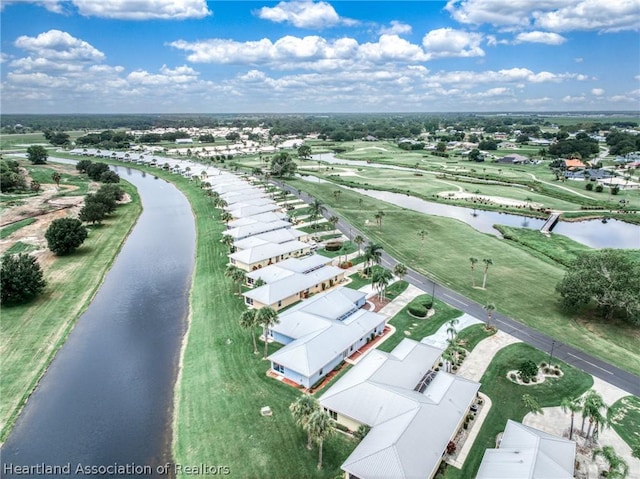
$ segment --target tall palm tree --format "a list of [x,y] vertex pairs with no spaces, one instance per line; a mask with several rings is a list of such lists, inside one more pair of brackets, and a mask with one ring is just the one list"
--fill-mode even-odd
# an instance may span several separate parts
[[471,273],[472,287],[475,288],[475,279],[474,272],[475,266],[478,262],[479,261],[478,258],[472,257],[469,258],[471,265]]
[[457,335],[457,330],[456,326],[460,323],[458,318],[452,318],[447,324],[447,326],[446,333],[450,335],[453,340]]
[[608,466],[607,474],[607,478],[618,479],[624,479],[628,476],[629,468],[625,460],[616,454],[615,449],[611,446],[603,446],[603,447],[594,449],[592,457],[594,461],[599,455],[605,460]]
[[495,311],[496,307],[494,303],[489,302],[482,307],[487,311],[487,321],[485,327],[486,329],[490,329],[492,326],[491,322],[492,320],[493,311]]
[[231,276],[232,281],[238,285],[238,295],[242,295],[242,285],[245,283],[246,279],[246,273],[245,271],[241,269],[236,267]]
[[[320,406],[316,398],[310,395],[304,394],[294,402],[290,404],[289,409],[297,425],[301,427],[306,431],[306,425],[308,422],[311,415],[316,411],[320,410]],[[312,436],[307,432],[308,439],[307,442],[307,449],[312,450]]]
[[492,259],[488,258],[486,258],[482,260],[485,265],[485,267],[483,275],[483,279],[482,288],[485,289],[486,284],[486,280],[489,267],[489,266],[493,264]]
[[422,230],[418,232],[418,236],[420,237],[421,243],[421,247],[422,257],[424,260],[424,243],[425,239],[428,234],[425,230]]
[[337,223],[339,222],[339,218],[336,216],[332,216],[327,220],[332,227],[335,231]]
[[544,414],[544,413],[538,402],[536,398],[529,394],[523,394],[521,399],[525,406],[531,413],[536,414]]
[[253,309],[249,309],[244,311],[241,315],[240,320],[240,325],[242,328],[250,330],[254,348],[254,354],[258,354],[258,352],[255,334],[255,327],[258,325],[257,320],[257,310]]
[[234,239],[232,236],[228,235],[223,235],[221,241],[221,243],[225,245],[229,248],[229,252],[232,253],[234,248],[233,246],[234,244]]
[[375,214],[375,217],[376,221],[381,231],[382,229],[382,218],[383,218],[385,214],[384,211],[380,210]]
[[571,418],[569,434],[569,440],[572,440],[574,425],[574,417],[576,412],[580,412],[582,409],[581,398],[574,398],[566,397],[562,399],[561,405],[563,412],[570,411],[570,416]]
[[407,267],[403,264],[402,263],[398,263],[394,266],[393,273],[393,274],[401,280],[407,275],[408,271]]
[[311,437],[313,441],[317,443],[319,448],[318,470],[322,468],[322,460],[323,442],[335,432],[330,416],[322,409],[318,409],[310,415],[305,428],[308,433]]
[[336,202],[338,202],[342,193],[342,191],[340,190],[335,190],[333,193],[334,199],[335,197]]
[[[583,428],[584,426],[584,418],[589,418],[589,424],[586,437],[589,438],[594,421],[601,418],[606,417],[606,405],[601,395],[593,389],[586,392],[583,399],[582,416],[583,414]],[[600,412],[604,410],[604,415]]]
[[379,300],[383,300],[385,296],[386,288],[393,278],[393,273],[389,270],[385,268],[380,268],[375,271],[372,275],[372,283],[378,291]]
[[268,332],[269,328],[279,323],[278,314],[274,309],[268,306],[266,306],[258,310],[257,317],[257,323],[263,327],[263,335],[265,347],[264,348],[264,355],[263,359],[266,359],[268,355]]
[[317,220],[325,213],[326,209],[322,201],[316,198],[315,198],[309,207],[309,214],[311,221],[316,221],[315,226],[317,229]]
[[381,260],[382,250],[383,249],[382,245],[376,244],[370,242],[364,249],[365,269],[369,267],[373,266],[374,263],[379,264]]
[[220,219],[227,224],[229,223],[229,221],[233,220],[233,217],[231,213],[227,211],[225,211],[221,213],[221,215]]
[[353,239],[354,243],[356,243],[358,247],[359,256],[361,256],[362,255],[361,246],[364,242],[365,244],[365,239],[360,235],[355,235],[357,236]]

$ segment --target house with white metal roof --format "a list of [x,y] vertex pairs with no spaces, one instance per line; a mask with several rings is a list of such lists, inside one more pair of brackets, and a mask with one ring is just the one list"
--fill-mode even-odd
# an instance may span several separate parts
[[[271,211],[276,211],[281,210],[281,207],[270,200],[260,205],[254,205],[248,206],[243,203],[242,206],[238,206],[239,204],[232,205],[232,208],[228,208],[229,212],[234,219],[236,219],[254,215]],[[288,224],[291,226],[291,223]]]
[[320,403],[333,419],[352,430],[357,430],[362,424],[371,427],[370,431],[341,466],[349,478],[369,479],[378,478],[400,479],[409,478],[434,478],[449,442],[455,437],[476,397],[480,384],[445,372],[433,370],[444,350],[406,338],[390,353],[372,349],[366,356],[319,398]]
[[288,229],[292,227],[291,222],[281,220],[265,223],[255,223],[244,226],[234,228],[224,231],[223,234],[231,236],[236,241],[250,237],[259,234],[284,229]]
[[336,286],[344,280],[344,270],[328,264],[330,260],[319,255],[313,255],[302,258],[290,258],[264,268],[255,270],[247,274],[247,284],[251,286],[260,278],[265,284],[243,293],[247,306],[257,309],[268,306],[278,310],[291,305],[303,299]]
[[[323,378],[347,358],[385,330],[386,316],[358,308],[364,301],[365,294],[346,288],[339,288],[318,295],[279,315],[279,323],[270,329],[269,335],[276,341],[286,345],[268,357],[273,372],[305,387],[311,387]],[[327,304],[331,307],[324,308]]]
[[[280,229],[255,235],[238,241],[234,243],[234,248],[238,251],[269,242],[272,243],[283,243],[289,241],[296,240],[306,242],[311,242],[311,235],[302,231],[292,228],[287,229]],[[249,217],[250,218],[254,218],[255,216]]]
[[229,229],[241,226],[245,226],[251,224],[262,222],[263,223],[268,223],[274,221],[283,220],[287,220],[287,215],[281,212],[275,211],[271,212],[267,212],[256,215],[245,217],[230,221],[227,225]]
[[[235,266],[247,272],[255,270],[278,262],[291,257],[298,257],[311,253],[311,244],[294,240],[280,244],[274,243],[268,243],[233,253],[229,255],[230,263]],[[268,225],[279,221],[268,223],[258,223],[235,229],[249,228],[253,226]]]
[[576,449],[576,442],[552,435],[514,421],[508,420],[499,448],[486,450],[476,478],[481,479],[572,479],[574,475],[574,469]]

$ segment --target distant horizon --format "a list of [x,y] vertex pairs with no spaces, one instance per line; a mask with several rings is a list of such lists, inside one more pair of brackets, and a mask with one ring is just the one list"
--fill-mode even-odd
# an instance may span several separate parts
[[640,110],[640,41],[640,13],[636,1],[582,0],[543,2],[536,0],[436,0],[398,1],[256,0],[219,2],[203,0],[110,0],[3,0],[0,6],[2,17],[0,64],[0,111],[10,114],[209,114],[251,114],[396,113],[449,113],[631,111]]

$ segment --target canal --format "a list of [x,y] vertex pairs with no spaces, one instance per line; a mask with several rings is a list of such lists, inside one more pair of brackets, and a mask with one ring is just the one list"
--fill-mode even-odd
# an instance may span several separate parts
[[[151,477],[166,477],[160,466],[171,460],[171,428],[174,387],[177,375],[181,342],[187,327],[188,299],[195,254],[195,224],[188,201],[172,184],[132,169],[119,167],[118,173],[138,188],[144,209],[93,301],[76,325],[27,403],[2,449],[2,477],[69,477],[80,471],[111,477],[132,477],[131,473]],[[19,473],[24,466],[33,467],[30,474]],[[53,468],[53,473],[47,474],[45,467]]]

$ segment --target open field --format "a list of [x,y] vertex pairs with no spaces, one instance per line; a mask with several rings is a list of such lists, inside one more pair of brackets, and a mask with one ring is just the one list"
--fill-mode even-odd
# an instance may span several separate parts
[[[0,324],[0,334],[3,339],[0,351],[2,362],[0,381],[2,400],[0,407],[0,440],[5,440],[20,410],[57,351],[61,347],[80,314],[86,309],[119,251],[124,240],[135,223],[142,209],[140,200],[134,187],[123,181],[122,186],[131,198],[131,202],[119,206],[114,213],[105,220],[102,226],[88,226],[89,236],[82,246],[73,254],[57,258],[48,251],[41,251],[37,253],[48,283],[44,293],[28,304],[2,308],[2,320]],[[46,216],[39,216],[36,222],[24,221],[21,228],[16,228],[2,240],[20,246],[23,233],[34,234],[33,229],[46,220]],[[39,228],[39,235],[44,234],[44,229]]]
[[[506,347],[497,353],[480,381],[482,385],[480,390],[492,400],[492,406],[486,418],[462,469],[457,469],[451,466],[447,467],[445,479],[467,479],[475,476],[486,448],[496,448],[496,437],[506,426],[507,418],[520,422],[529,411],[521,400],[523,394],[530,394],[535,398],[541,407],[558,406],[564,397],[571,398],[578,397],[593,385],[592,377],[566,364],[559,362],[560,367],[564,374],[561,378],[550,378],[540,384],[529,386],[517,385],[507,378],[508,371],[516,369],[523,359],[530,359],[537,363],[544,361],[549,357],[544,353],[523,343],[518,343]],[[567,414],[567,428],[569,423],[569,418]]]
[[[554,287],[564,274],[563,267],[537,258],[517,246],[492,236],[483,234],[456,220],[420,214],[343,189],[339,202],[335,201],[332,194],[336,187],[331,184],[290,180],[290,184],[321,199],[373,241],[384,245],[386,251],[407,265],[464,294],[482,304],[494,302],[498,310],[532,327],[630,371],[636,374],[640,373],[640,357],[636,346],[640,338],[639,330],[625,323],[606,324],[601,319],[567,315],[561,308]],[[486,290],[471,286],[469,256],[492,259],[494,264],[489,270]],[[382,229],[375,225],[374,214],[381,210],[385,212]],[[425,229],[428,233],[423,249],[417,233]],[[481,284],[482,272],[476,271],[476,285]]]
[[608,410],[608,418],[610,425],[631,448],[640,447],[640,398],[636,396],[627,396],[620,399],[610,406]]

